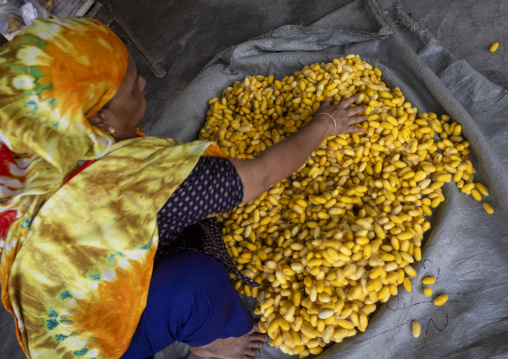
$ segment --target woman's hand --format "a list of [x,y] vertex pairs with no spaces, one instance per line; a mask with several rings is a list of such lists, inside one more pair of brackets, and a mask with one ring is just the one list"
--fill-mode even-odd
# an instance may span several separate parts
[[322,121],[328,124],[330,130],[327,136],[331,136],[350,133],[356,133],[363,132],[363,127],[353,127],[352,125],[367,120],[368,115],[356,116],[357,114],[366,110],[368,106],[360,106],[349,108],[347,108],[358,99],[358,96],[353,96],[343,100],[334,106],[330,106],[330,99],[325,99],[315,115],[313,121]]

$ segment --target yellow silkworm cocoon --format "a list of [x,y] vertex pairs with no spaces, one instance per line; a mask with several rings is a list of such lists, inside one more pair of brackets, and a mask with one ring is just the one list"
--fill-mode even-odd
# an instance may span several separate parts
[[465,185],[461,188],[461,192],[466,193],[470,193],[472,189],[476,188],[474,183],[469,183]]
[[477,190],[484,196],[489,196],[489,192],[487,188],[481,183],[476,183],[475,185]]
[[296,332],[300,331],[301,327],[303,323],[303,318],[301,317],[297,317],[292,325],[292,330]]
[[414,247],[414,258],[416,261],[420,261],[422,257],[421,256],[421,248],[419,247]]
[[310,323],[306,322],[304,322],[301,328],[302,333],[306,335],[308,337],[312,339],[312,338],[316,338],[318,336],[318,332],[317,331]]
[[323,309],[318,313],[318,317],[321,319],[326,319],[330,317],[334,314],[334,311],[331,309]]
[[429,277],[426,277],[422,279],[422,283],[426,285],[431,285],[435,283],[436,282],[436,278],[432,276],[427,276]]
[[343,328],[348,329],[353,329],[354,327],[353,323],[351,321],[342,319],[338,319],[340,320],[337,320],[337,324]]
[[471,194],[475,200],[480,201],[482,200],[482,197],[479,191],[475,189],[472,189],[471,192]]
[[421,332],[421,326],[419,322],[417,321],[413,321],[412,324],[412,333],[413,337],[418,338],[420,336]]
[[315,288],[314,286],[310,288],[310,292],[309,297],[312,302],[315,302],[317,299],[318,295],[316,287]]
[[368,304],[370,305],[366,305],[361,309],[362,311],[365,315],[369,315],[376,310],[376,305],[374,304]]
[[386,275],[386,273],[383,268],[380,267],[375,269],[370,273],[369,277],[372,279],[374,279],[380,277],[380,276],[385,277]]
[[388,286],[383,286],[378,292],[377,294],[379,299],[381,300],[386,297],[390,294],[390,291]]
[[483,206],[484,209],[487,213],[492,214],[494,213],[494,209],[493,208],[489,203],[485,202],[484,201]]
[[429,297],[432,296],[433,292],[433,290],[429,287],[425,287],[424,290],[424,294]]
[[321,354],[323,352],[324,348],[319,346],[314,348],[309,348],[309,350],[310,354],[317,355]]
[[404,270],[409,277],[415,277],[416,275],[416,271],[411,266],[408,266],[404,267]]
[[440,306],[445,304],[448,300],[448,295],[444,294],[442,294],[440,295],[433,300],[435,301],[433,301],[436,306]]
[[366,288],[368,292],[369,291],[374,291],[377,287],[381,285],[382,283],[380,279],[375,279],[370,281]]
[[492,44],[489,49],[490,52],[494,52],[498,49],[499,45],[499,42],[496,42]]
[[334,327],[330,325],[331,326],[328,326],[323,330],[322,337],[324,343],[327,344],[330,342],[334,333]]
[[411,292],[412,290],[412,286],[410,280],[408,278],[404,278],[403,281],[403,285],[405,289],[407,292]]
[[289,331],[290,327],[287,321],[283,318],[279,318],[278,321],[278,323],[281,329],[285,331]]
[[274,303],[274,298],[269,298],[261,304],[261,311],[265,311],[267,308],[271,307]]
[[277,331],[279,327],[279,323],[278,320],[273,320],[269,326],[268,326],[267,330],[269,333],[273,333]]
[[413,238],[414,234],[408,231],[406,231],[397,235],[397,238],[400,240],[407,240]]

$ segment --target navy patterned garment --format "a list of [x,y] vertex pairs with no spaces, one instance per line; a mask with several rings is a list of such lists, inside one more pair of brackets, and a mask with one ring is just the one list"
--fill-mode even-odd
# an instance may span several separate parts
[[176,190],[157,214],[157,218],[159,233],[159,246],[155,258],[156,262],[160,257],[186,248],[203,252],[213,257],[224,264],[227,270],[241,278],[251,286],[260,287],[258,283],[242,274],[232,262],[224,242],[220,225],[215,217],[207,217],[212,214],[228,212],[240,204],[243,198],[243,185],[237,172],[230,160],[223,158],[202,156],[193,170],[183,183]]

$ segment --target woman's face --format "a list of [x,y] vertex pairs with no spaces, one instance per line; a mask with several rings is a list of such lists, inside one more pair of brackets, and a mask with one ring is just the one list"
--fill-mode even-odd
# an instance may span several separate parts
[[124,78],[118,91],[106,106],[90,117],[89,120],[92,124],[106,131],[106,133],[111,126],[117,133],[115,137],[117,141],[136,137],[136,128],[140,123],[146,111],[146,102],[143,93],[146,83],[146,79],[140,75],[132,55],[129,52],[127,70]]

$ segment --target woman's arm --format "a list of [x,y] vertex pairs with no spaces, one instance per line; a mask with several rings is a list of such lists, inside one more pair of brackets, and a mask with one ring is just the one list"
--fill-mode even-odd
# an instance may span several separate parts
[[347,108],[357,100],[357,96],[353,96],[332,107],[329,106],[329,100],[325,99],[312,120],[292,136],[270,147],[257,158],[249,160],[230,159],[237,171],[242,181],[244,190],[243,203],[256,199],[271,186],[295,172],[309,157],[316,148],[329,136],[347,133],[362,132],[364,128],[354,127],[350,125],[366,120],[368,116],[355,116],[359,113],[366,110],[366,106]]

